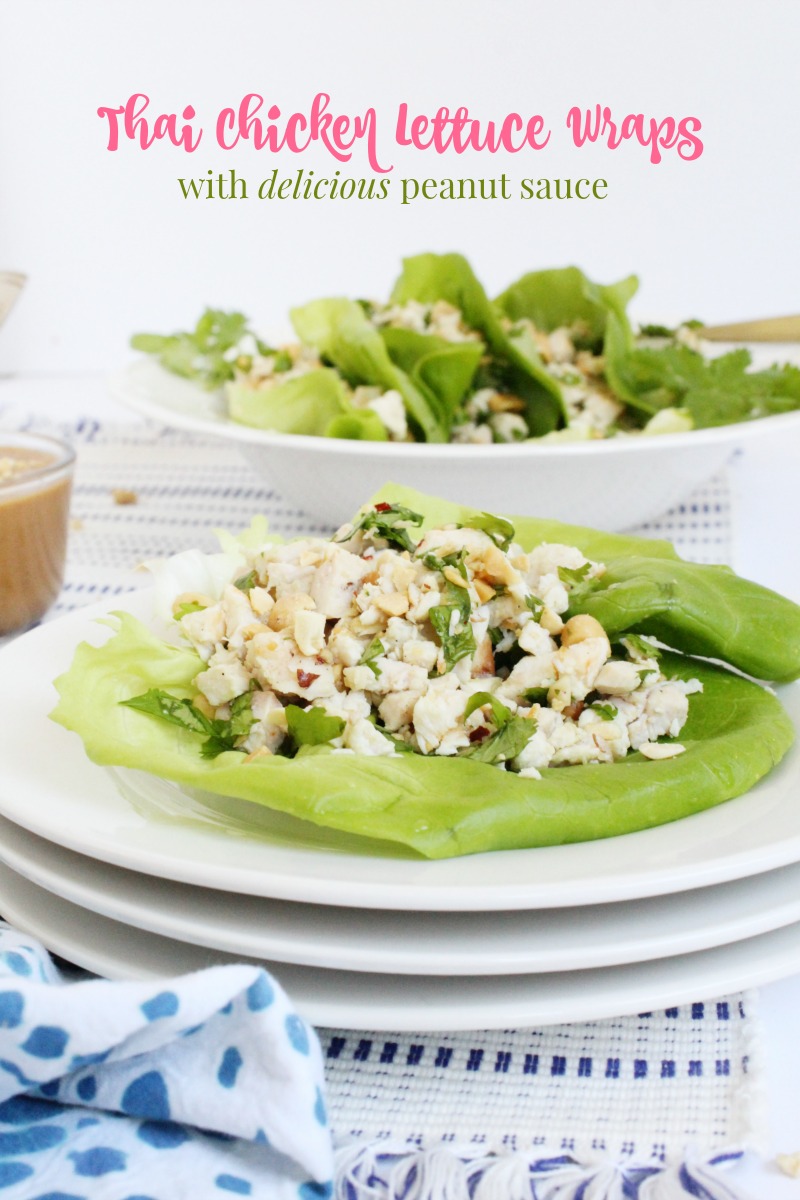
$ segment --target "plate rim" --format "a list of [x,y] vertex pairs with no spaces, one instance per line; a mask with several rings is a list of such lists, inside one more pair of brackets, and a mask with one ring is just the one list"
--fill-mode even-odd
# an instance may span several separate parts
[[148,388],[170,386],[207,400],[222,396],[221,391],[207,392],[190,381],[173,375],[152,360],[140,359],[106,377],[108,390],[115,400],[146,418],[203,435],[221,436],[231,441],[271,449],[291,447],[336,458],[344,455],[381,460],[409,460],[432,465],[437,457],[451,461],[490,460],[554,461],[562,457],[580,459],[587,456],[611,458],[632,453],[642,454],[641,446],[652,452],[684,451],[690,448],[748,441],[759,433],[775,434],[800,426],[800,410],[772,415],[756,420],[681,432],[660,434],[644,440],[632,438],[537,444],[536,440],[490,446],[429,443],[400,443],[351,440],[265,430],[234,422],[221,414],[218,420],[186,413],[147,394],[149,375],[152,381]]
[[[493,921],[515,918],[517,926],[511,940],[526,936],[519,928],[532,912],[479,914],[486,928],[469,932],[476,944],[450,954],[436,942],[436,929],[427,929],[425,939],[397,954],[396,929],[384,931],[382,941],[391,949],[378,952],[362,929],[356,929],[357,950],[337,942],[331,953],[328,930],[317,931],[311,956],[296,923],[285,926],[271,946],[268,938],[259,946],[252,930],[230,934],[208,923],[201,906],[213,901],[213,891],[194,885],[159,879],[172,893],[173,906],[164,906],[148,893],[150,877],[72,852],[0,817],[0,862],[36,886],[65,901],[112,920],[163,937],[233,955],[260,956],[282,963],[359,972],[438,976],[543,974],[627,965],[711,949],[800,922],[800,890],[790,893],[796,898],[752,906],[752,895],[763,875],[681,895],[692,905],[692,930],[644,931],[624,930],[603,930],[603,923],[614,920],[617,904],[603,905],[604,913],[594,912],[584,935],[585,943],[538,947],[517,940],[517,957],[506,942],[491,942]],[[706,911],[721,902],[717,889],[742,889],[749,904],[747,912],[734,917]],[[476,914],[462,913],[421,914],[429,926],[444,919],[471,923]],[[268,907],[257,919],[267,925],[276,917],[268,908],[274,901],[231,895],[228,902],[260,902]],[[649,910],[646,921],[652,921],[652,906],[667,903],[674,897],[653,897],[633,902],[640,918],[642,902]],[[581,916],[575,909],[561,910],[568,926]],[[479,953],[480,941],[488,936],[495,953]],[[371,911],[368,918],[379,925],[387,914]],[[299,910],[325,907],[281,902]],[[57,862],[64,853],[81,862]],[[208,901],[195,900],[194,893],[207,893]],[[237,922],[236,913],[227,912],[224,920]],[[800,875],[798,864],[782,869]],[[535,914],[549,919],[553,909]],[[452,937],[452,925],[441,938]],[[312,922],[315,912],[302,913]],[[415,936],[422,937],[418,922]]]
[[[205,861],[198,876],[198,865],[188,852],[148,845],[146,854],[121,838],[75,822],[53,826],[52,805],[44,810],[13,795],[0,777],[0,813],[35,834],[87,856],[144,873],[222,890],[345,907],[373,907],[411,911],[479,911],[563,907],[662,895],[747,877],[800,860],[800,831],[792,837],[774,840],[754,851],[752,845],[723,857],[662,867],[661,872],[636,870],[580,880],[556,878],[545,882],[530,879],[531,856],[539,856],[539,866],[551,859],[557,864],[572,855],[602,858],[609,844],[637,854],[672,828],[686,828],[686,821],[713,828],[721,822],[720,813],[739,813],[743,806],[749,806],[764,780],[748,794],[679,821],[619,837],[565,846],[502,851],[434,862],[337,854],[324,856],[324,863],[345,863],[338,874],[305,875],[299,885],[296,872],[310,852],[273,845],[266,863],[262,844],[260,868],[232,869],[229,863]],[[8,681],[15,672],[2,670],[8,659],[23,658],[32,643],[71,652],[103,616],[123,608],[136,610],[153,594],[148,588],[65,614],[28,632],[0,649],[0,701],[3,696],[3,675]],[[453,885],[463,863],[481,861],[503,863],[503,882],[480,885],[480,899],[474,898],[475,879]],[[5,741],[7,754],[21,753],[21,734],[13,722],[25,722],[24,698],[16,697],[0,735],[0,749]],[[74,739],[71,752],[78,751],[77,762],[100,782],[106,774],[85,756],[79,737],[50,722],[39,708],[35,716],[55,738]],[[352,865],[374,862],[381,864],[380,880],[352,880]],[[800,774],[800,747],[797,742],[778,769]],[[34,703],[37,685],[56,698],[49,678],[33,680]],[[129,818],[134,809],[114,790],[115,803]],[[521,857],[527,870],[518,870],[519,879],[508,883],[508,869],[517,866]],[[27,789],[32,789],[29,763],[24,764]],[[791,694],[800,706],[800,685]],[[82,795],[78,803],[91,806],[91,801]],[[92,791],[97,804],[101,783]],[[312,858],[317,868],[321,860],[318,851]],[[208,831],[198,844],[208,846]],[[386,879],[387,869],[399,883]],[[197,830],[189,840],[197,842]]]
[[[395,987],[396,976],[366,976],[279,964],[274,974],[302,1016],[314,1025],[344,1029],[423,1032],[518,1028],[611,1018],[714,998],[771,982],[794,972],[800,959],[800,925],[796,924],[740,943],[648,963],[596,969],[593,987],[586,987],[585,973],[566,972],[547,976],[492,977],[458,982],[456,1008],[447,999],[447,977],[403,977]],[[215,962],[215,954],[193,946],[203,960],[192,963],[186,944],[137,930],[62,901],[52,904],[53,897],[0,864],[0,906],[9,913],[10,923],[79,966],[110,978],[149,979],[163,977],[163,962],[173,956],[184,969],[198,970]],[[160,955],[159,968],[131,973],[130,943]],[[359,995],[365,981],[385,990],[377,1006]],[[74,933],[65,937],[63,927],[71,922],[90,925],[89,943]],[[412,1000],[413,988],[426,990],[428,998]],[[271,970],[274,964],[250,960]],[[103,938],[110,939],[111,949],[103,948]],[[498,978],[505,994],[498,997]],[[386,1002],[386,992],[392,992],[393,1002]],[[109,960],[116,964],[109,973]]]

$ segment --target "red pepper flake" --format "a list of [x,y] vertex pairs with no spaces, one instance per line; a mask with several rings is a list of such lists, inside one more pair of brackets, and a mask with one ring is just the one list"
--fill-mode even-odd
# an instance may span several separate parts
[[469,739],[470,743],[482,742],[489,734],[489,729],[483,726],[479,726],[469,732]]
[[319,674],[315,674],[301,669],[297,669],[297,677],[299,685],[303,688],[309,688],[313,682],[319,678]]
[[382,502],[374,506],[376,512],[384,513],[390,511],[392,507],[388,502]]

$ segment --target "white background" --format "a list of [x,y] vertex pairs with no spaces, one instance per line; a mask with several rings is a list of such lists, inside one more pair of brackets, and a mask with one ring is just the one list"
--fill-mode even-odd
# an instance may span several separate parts
[[[409,0],[392,6],[371,0],[172,0],[0,0],[0,268],[27,271],[30,285],[0,334],[0,372],[98,374],[125,363],[130,332],[187,327],[205,304],[240,307],[265,328],[283,324],[287,306],[321,293],[378,294],[386,291],[402,255],[428,249],[465,251],[492,292],[528,268],[576,262],[604,282],[636,270],[643,280],[637,310],[652,317],[697,314],[711,321],[800,311],[800,242],[796,209],[800,180],[800,5],[786,1],[574,0],[570,5],[523,0]],[[420,113],[465,103],[482,120],[512,111],[544,114],[554,131],[549,148],[537,155],[449,157],[394,151],[395,175],[605,176],[610,197],[602,202],[400,203],[184,202],[175,179],[230,168],[257,182],[276,166],[289,175],[301,164],[321,171],[334,165],[322,154],[292,157],[216,150],[208,126],[218,109],[255,90],[285,109],[306,108],[317,90],[327,90],[341,112],[377,107],[383,151],[392,147],[394,113],[403,99]],[[750,484],[740,497],[738,569],[800,599],[799,559],[779,548],[794,545],[796,450],[765,443],[743,461]],[[617,112],[700,117],[706,150],[698,162],[651,165],[641,147],[574,150],[562,124],[568,108],[601,102]],[[772,1152],[800,1147],[796,1082],[800,977],[763,989]],[[193,102],[208,128],[202,148],[189,157],[165,144],[142,153],[131,144],[110,155],[97,106],[121,104],[134,90],[150,93],[154,108],[178,109]],[[789,1198],[798,1188],[769,1167],[749,1176],[756,1196]],[[368,173],[361,156],[342,173]],[[94,405],[98,386],[87,379],[86,395]],[[64,392],[53,385],[52,404],[60,409]]]
[[[533,0],[406,0],[393,6],[369,0],[155,0],[0,0],[0,267],[29,273],[29,289],[0,335],[0,371],[106,370],[125,362],[130,332],[187,327],[206,303],[240,307],[265,328],[283,325],[287,306],[322,293],[385,293],[403,254],[456,248],[469,254],[490,291],[498,290],[525,269],[576,262],[603,282],[636,270],[644,281],[636,308],[649,316],[697,314],[710,321],[800,310],[797,198],[800,169],[797,51],[800,44],[800,6],[780,0],[731,0],[724,5],[684,0],[609,0],[566,4]],[[610,184],[606,201],[422,202],[403,208],[396,196],[384,202],[183,201],[176,178],[231,168],[257,184],[276,165],[282,173],[338,166],[321,150],[301,156],[216,148],[212,126],[217,111],[255,90],[286,111],[306,109],[319,89],[331,93],[333,109],[353,113],[376,107],[383,156],[396,164],[392,176],[604,176]],[[554,133],[546,150],[513,156],[468,153],[458,158],[395,148],[394,119],[401,100],[420,112],[466,104],[477,118],[542,112]],[[619,114],[699,116],[706,150],[697,162],[680,162],[672,151],[656,166],[640,146],[573,148],[564,123],[568,108],[599,103]],[[206,129],[204,141],[192,156],[163,143],[143,152],[132,142],[109,154],[98,106],[122,104],[136,90],[150,94],[152,112],[194,105]],[[359,152],[342,174],[369,174],[365,157]]]

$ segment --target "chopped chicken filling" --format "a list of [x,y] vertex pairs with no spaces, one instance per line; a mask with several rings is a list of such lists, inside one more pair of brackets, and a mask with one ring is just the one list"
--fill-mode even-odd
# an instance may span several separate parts
[[238,720],[236,748],[257,756],[292,749],[292,718],[317,713],[330,747],[370,756],[406,753],[471,758],[537,779],[542,768],[617,761],[633,750],[652,760],[674,757],[685,749],[675,741],[687,720],[690,694],[702,690],[698,680],[669,679],[662,674],[657,646],[651,639],[630,635],[615,647],[598,621],[585,613],[568,616],[574,589],[590,587],[606,570],[573,546],[543,543],[526,553],[514,541],[509,522],[488,517],[484,528],[448,526],[427,531],[416,544],[411,536],[422,519],[399,506],[384,504],[365,510],[330,541],[310,538],[249,551],[248,574],[225,586],[219,599],[188,604],[178,596],[174,609],[183,635],[205,664],[195,680],[195,707],[211,718]]

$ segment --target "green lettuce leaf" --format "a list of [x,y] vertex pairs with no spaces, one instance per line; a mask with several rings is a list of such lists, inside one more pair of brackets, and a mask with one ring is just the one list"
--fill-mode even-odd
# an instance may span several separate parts
[[728,567],[652,559],[633,555],[607,561],[608,570],[600,580],[574,590],[570,597],[570,613],[588,613],[600,621],[612,640],[630,632],[651,635],[683,653],[723,660],[755,678],[780,682],[790,681],[800,675],[800,608],[775,592],[737,576]]
[[232,419],[243,424],[258,428],[302,435],[324,435],[332,421],[349,410],[350,406],[342,381],[334,370],[319,368],[267,388],[254,388],[242,383],[229,383],[225,390],[229,414]]
[[120,702],[151,688],[191,691],[191,681],[203,665],[194,652],[166,646],[129,614],[119,614],[119,631],[102,646],[79,645],[71,669],[56,682],[61,697],[53,719],[82,735],[88,756],[97,763],[141,769],[191,788],[252,801],[332,829],[411,848],[430,859],[491,850],[558,844],[617,835],[678,819],[743,793],[778,762],[792,741],[792,726],[776,697],[752,682],[707,663],[665,655],[667,676],[700,678],[705,692],[691,698],[690,717],[680,736],[687,752],[676,759],[647,763],[637,753],[618,763],[544,770],[542,780],[526,780],[470,758],[447,759],[410,754],[376,758],[324,753],[261,757],[249,763],[235,750],[208,760],[200,755],[198,734],[136,712]]
[[[570,596],[571,612],[586,612],[595,616],[614,638],[627,632],[651,635],[685,654],[699,654],[721,660],[759,679],[783,683],[800,677],[800,606],[769,589],[735,575],[728,567],[693,564],[683,561],[669,542],[573,526],[548,519],[508,516],[515,529],[515,539],[526,551],[544,541],[577,546],[587,558],[607,564],[607,574],[587,584],[577,578]],[[390,483],[371,498],[371,504],[393,501],[425,514],[420,533],[446,524],[472,524],[483,516],[479,511]]]
[[582,342],[595,351],[601,350],[609,311],[622,318],[628,303],[638,289],[638,278],[630,276],[612,285],[593,284],[577,266],[526,273],[495,299],[495,303],[510,320],[528,319],[539,329],[548,332],[560,327],[582,326]]
[[380,334],[393,361],[422,389],[433,393],[439,401],[442,418],[450,429],[454,417],[471,387],[485,350],[481,342],[452,343],[438,337],[400,328],[382,328]]
[[290,314],[295,331],[302,342],[315,348],[319,355],[333,364],[352,385],[370,384],[398,391],[402,397],[409,417],[425,441],[446,442],[449,430],[439,410],[436,398],[416,384],[391,359],[381,336],[358,303],[344,298],[316,300],[292,310]]
[[325,436],[350,440],[388,441],[388,431],[376,413],[369,409],[362,409],[352,408],[346,413],[335,417],[327,426],[324,431]]
[[505,332],[499,315],[466,259],[460,254],[438,254],[426,253],[403,260],[403,270],[392,291],[392,303],[402,304],[412,300],[430,304],[443,299],[460,310],[467,326],[481,334],[491,353],[493,361],[481,386],[495,386],[526,401],[526,421],[533,436],[546,434],[565,422],[566,416],[560,386],[547,371],[535,351],[524,353]]

